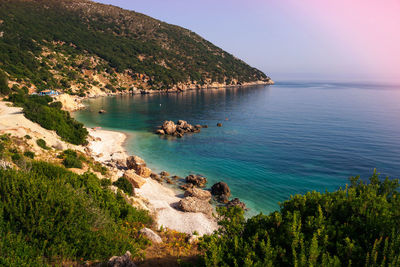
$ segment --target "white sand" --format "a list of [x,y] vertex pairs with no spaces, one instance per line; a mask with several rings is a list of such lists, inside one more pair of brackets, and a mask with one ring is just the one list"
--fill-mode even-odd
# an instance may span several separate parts
[[139,189],[135,189],[135,193],[147,199],[151,205],[151,209],[156,212],[157,216],[156,220],[157,224],[157,227],[166,227],[173,230],[190,234],[196,231],[201,235],[211,233],[218,228],[215,218],[208,218],[204,213],[195,213],[178,211],[172,207],[181,200],[173,190],[164,186],[152,179],[148,178],[146,184]]
[[128,156],[124,148],[123,149],[123,144],[127,137],[124,133],[112,131],[104,130],[100,130],[88,129],[89,133],[95,140],[89,141],[89,147],[92,151],[92,153],[95,159],[103,163],[112,159],[126,159]]

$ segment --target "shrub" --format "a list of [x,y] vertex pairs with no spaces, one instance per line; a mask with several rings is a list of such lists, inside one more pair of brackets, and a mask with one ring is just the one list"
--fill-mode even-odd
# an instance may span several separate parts
[[12,154],[11,158],[13,162],[17,164],[22,158],[21,154],[17,153],[13,154]]
[[380,181],[379,176],[374,172],[369,184],[361,181],[359,177],[351,177],[351,185],[332,193],[327,192],[323,194],[314,191],[303,195],[297,195],[282,204],[280,210],[269,215],[260,214],[245,221],[242,209],[236,208],[229,209],[224,208],[219,209],[220,217],[219,223],[221,227],[217,233],[209,236],[205,236],[201,246],[204,251],[204,262],[206,266],[345,266],[354,265],[377,266],[400,266],[400,232],[398,225],[400,218],[400,197],[398,180],[388,180]]
[[58,101],[57,102],[53,102],[48,105],[53,108],[60,109],[62,108],[62,103]]
[[124,177],[120,177],[117,181],[112,184],[116,186],[127,194],[131,196],[133,195],[133,187],[131,183]]
[[42,162],[33,162],[29,171],[22,172],[13,170],[0,170],[0,176],[3,180],[0,184],[0,265],[11,266],[58,266],[58,262],[70,261],[79,262],[87,260],[105,260],[114,255],[123,255],[128,249],[135,257],[144,243],[137,235],[138,225],[152,223],[146,212],[140,211],[127,204],[121,196],[101,187],[99,179],[92,174],[78,175],[68,171],[64,168]]
[[76,158],[78,157],[77,152],[71,149],[66,149],[68,150],[64,150],[62,154],[62,157],[69,156]]
[[29,140],[33,138],[29,135],[25,135],[25,138]]
[[77,158],[70,155],[67,155],[64,159],[62,163],[66,168],[77,168],[81,169],[82,167],[82,162]]
[[106,175],[108,171],[108,169],[100,163],[99,162],[95,162],[92,166],[93,171],[101,173],[102,175]]
[[111,186],[112,184],[110,179],[101,179],[100,182],[101,186],[106,187]]
[[25,153],[24,151],[24,156],[28,157],[29,158],[34,159],[35,155],[35,153],[31,151],[26,151]]
[[36,142],[38,146],[46,150],[50,149],[48,148],[50,147],[47,147],[46,141],[42,139],[38,139]]
[[8,95],[11,91],[9,87],[8,86],[8,79],[6,75],[3,71],[0,70],[0,95]]

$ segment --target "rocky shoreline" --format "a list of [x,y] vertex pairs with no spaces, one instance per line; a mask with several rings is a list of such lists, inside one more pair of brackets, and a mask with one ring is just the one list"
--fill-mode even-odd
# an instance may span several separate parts
[[[88,129],[92,137],[88,147],[88,151],[96,160],[101,162],[107,166],[112,174],[112,183],[122,177],[128,180],[134,189],[134,196],[129,197],[131,204],[138,208],[147,210],[152,214],[156,221],[157,227],[164,227],[189,234],[195,231],[201,235],[211,233],[217,229],[217,223],[214,216],[215,212],[214,206],[225,206],[229,207],[236,206],[246,209],[245,205],[237,199],[229,200],[231,193],[227,184],[223,182],[218,182],[208,189],[204,189],[207,185],[207,178],[200,175],[191,174],[183,178],[164,171],[156,173],[151,170],[143,159],[137,156],[129,156],[122,147],[126,137],[123,133],[110,131]],[[114,186],[111,186],[113,191],[119,190]],[[169,185],[175,185],[175,191]]]
[[250,82],[240,84],[228,85],[219,83],[215,83],[207,84],[202,86],[195,84],[191,84],[187,85],[183,84],[177,85],[172,88],[160,90],[145,90],[147,89],[139,90],[140,89],[132,90],[128,90],[116,92],[101,92],[101,94],[97,93],[90,94],[84,97],[75,95],[68,95],[67,100],[63,99],[66,94],[63,94],[55,98],[57,102],[58,101],[62,102],[64,110],[71,112],[77,111],[86,108],[82,101],[93,98],[109,96],[129,95],[150,94],[158,94],[183,93],[186,91],[198,90],[213,89],[219,89],[241,87],[247,87],[259,85],[272,85],[276,83],[271,80],[266,81],[262,81]]

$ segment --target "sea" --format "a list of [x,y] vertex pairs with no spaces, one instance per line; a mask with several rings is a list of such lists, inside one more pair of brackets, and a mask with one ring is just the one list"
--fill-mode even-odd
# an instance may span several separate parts
[[[74,113],[74,117],[88,127],[96,127],[125,132],[128,136],[125,147],[128,152],[142,157],[154,171],[166,170],[172,174],[184,177],[190,174],[200,174],[208,178],[208,188],[220,180],[229,184],[233,197],[237,197],[249,207],[248,215],[262,213],[267,214],[279,209],[281,203],[296,194],[303,194],[309,191],[332,192],[349,183],[349,176],[359,176],[366,181],[376,169],[383,177],[398,178],[400,174],[400,86],[364,83],[298,82],[278,82],[274,85],[219,89],[195,90],[177,94],[130,95],[95,98],[86,101],[87,109]],[[182,138],[161,137],[153,133],[166,119],[176,121],[180,119],[185,120],[192,124],[209,125],[199,133],[186,135]],[[99,109],[107,110],[105,114],[98,114]],[[217,123],[222,123],[223,127],[217,127]]]

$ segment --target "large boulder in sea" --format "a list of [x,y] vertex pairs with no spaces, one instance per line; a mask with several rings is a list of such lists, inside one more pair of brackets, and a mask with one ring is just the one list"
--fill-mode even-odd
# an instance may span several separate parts
[[211,193],[208,191],[193,187],[194,188],[189,188],[185,191],[184,196],[187,197],[192,197],[197,198],[203,200],[207,200],[207,201],[211,200]]
[[207,182],[207,178],[199,175],[195,175],[191,174],[185,178],[186,183],[189,183],[194,185],[198,187],[205,187],[205,186]]
[[136,266],[131,259],[131,254],[128,250],[123,256],[115,256],[111,257],[107,263],[107,266],[112,267],[136,267]]
[[206,214],[207,216],[211,216],[213,211],[213,209],[209,201],[203,200],[193,197],[187,197],[179,201],[178,205],[179,209],[185,212],[196,212],[194,213],[200,212]]
[[171,135],[175,133],[176,131],[176,126],[174,122],[172,121],[165,121],[162,126],[162,128],[166,134]]
[[136,174],[134,170],[128,170],[124,173],[124,177],[131,183],[134,188],[141,188],[146,182],[146,180],[142,177],[137,174]]
[[217,200],[223,203],[227,203],[228,201],[229,196],[230,198],[231,192],[229,186],[224,182],[218,182],[211,187],[211,194],[216,197]]

